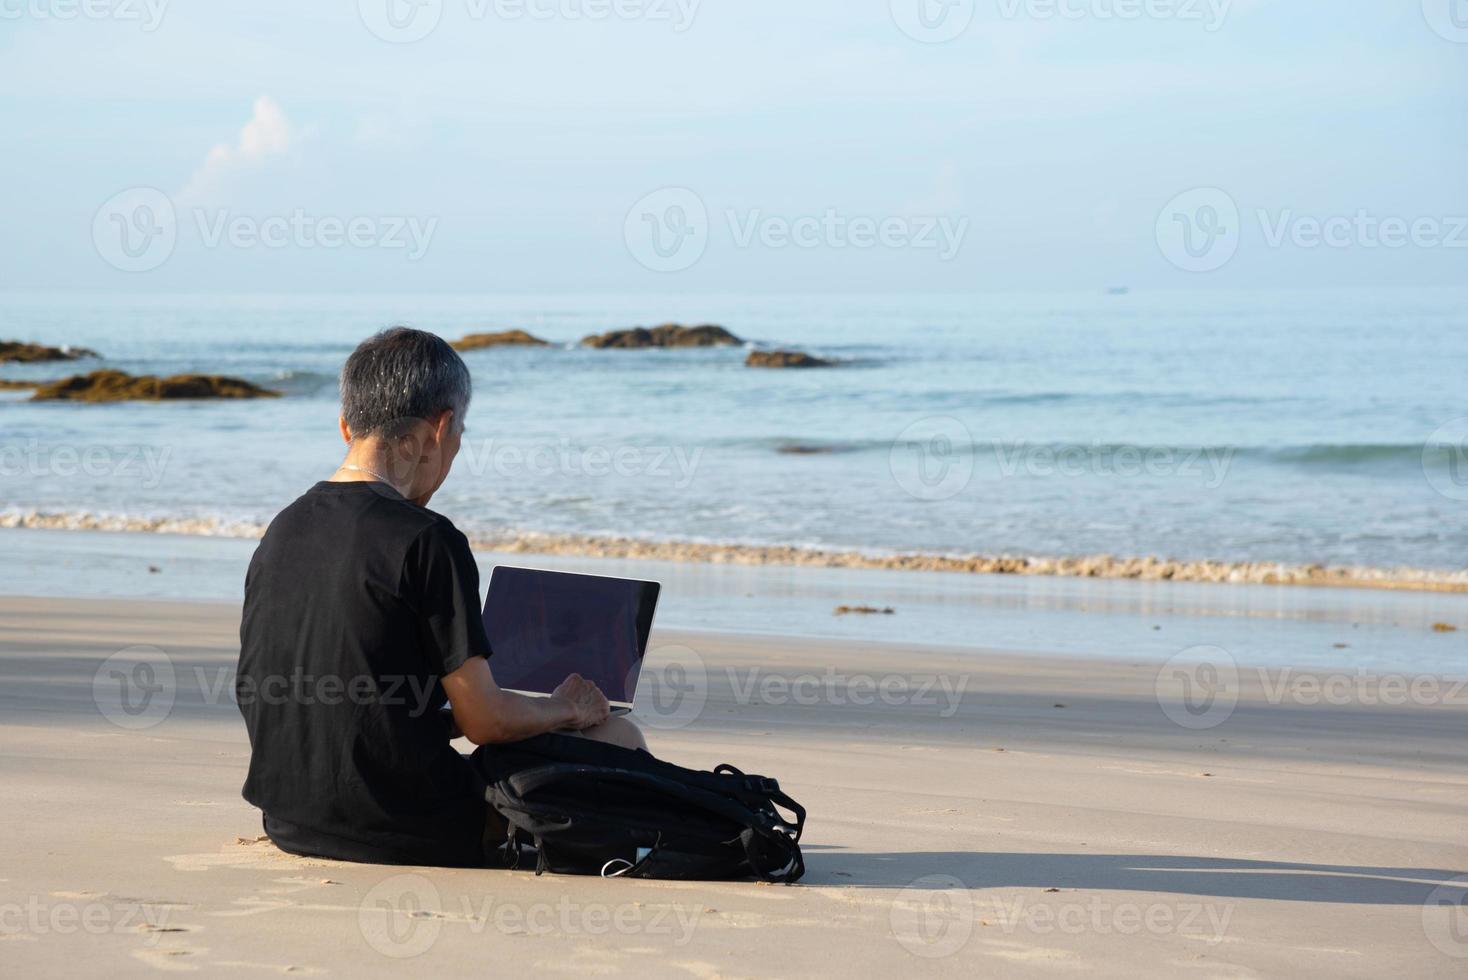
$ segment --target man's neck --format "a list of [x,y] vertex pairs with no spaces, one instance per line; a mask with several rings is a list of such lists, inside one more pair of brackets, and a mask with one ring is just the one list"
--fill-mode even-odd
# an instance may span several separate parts
[[333,478],[333,482],[358,482],[373,481],[387,484],[406,498],[413,481],[415,467],[400,460],[394,460],[391,451],[378,439],[370,438],[353,442],[349,447],[345,460]]

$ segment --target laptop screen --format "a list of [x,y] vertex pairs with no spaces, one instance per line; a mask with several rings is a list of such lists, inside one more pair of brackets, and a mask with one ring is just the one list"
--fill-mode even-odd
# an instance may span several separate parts
[[660,589],[659,583],[497,565],[492,571],[483,616],[485,629],[493,653],[490,663],[495,680],[501,688],[548,695],[572,672],[596,683],[611,703],[631,704]]

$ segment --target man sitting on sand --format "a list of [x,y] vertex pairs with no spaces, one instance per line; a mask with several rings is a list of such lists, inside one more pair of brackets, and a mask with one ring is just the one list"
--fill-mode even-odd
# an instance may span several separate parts
[[[594,684],[572,674],[546,699],[529,698],[497,688],[482,620],[477,569],[466,537],[427,504],[446,479],[461,443],[472,386],[467,366],[446,342],[423,331],[394,327],[363,342],[348,359],[341,375],[341,433],[348,447],[346,460],[329,480],[317,484],[275,517],[252,559],[245,586],[237,692],[253,752],[243,796],[263,811],[265,832],[280,848],[292,853],[364,862],[478,867],[505,838],[505,826],[487,805],[476,770],[448,742],[460,733],[481,747],[565,729],[632,748],[646,748],[639,730],[625,717],[609,718],[607,700]],[[438,709],[448,697],[453,719]]]

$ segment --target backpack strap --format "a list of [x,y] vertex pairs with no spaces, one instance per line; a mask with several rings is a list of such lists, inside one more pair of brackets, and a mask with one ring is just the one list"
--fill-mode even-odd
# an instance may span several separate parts
[[764,869],[765,862],[759,859],[756,853],[758,837],[755,829],[751,828],[741,832],[740,841],[745,850],[747,862],[754,873],[759,879],[766,882],[791,884],[803,877],[805,870],[802,853],[798,846],[791,847],[791,861],[784,867],[772,872]]
[[797,819],[794,825],[782,820],[783,825],[791,830],[796,841],[800,840],[806,818],[806,810],[794,800],[782,791],[776,779],[758,776],[747,776],[739,769],[727,763],[717,766],[713,771],[715,775],[737,777],[740,781],[739,785],[748,792],[762,799],[767,799],[793,813]]

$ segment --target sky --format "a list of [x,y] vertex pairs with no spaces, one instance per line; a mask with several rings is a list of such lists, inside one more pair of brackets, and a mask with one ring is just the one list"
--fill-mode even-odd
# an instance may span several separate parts
[[312,0],[0,0],[1,289],[264,292],[345,291],[911,292],[1014,289],[1223,288],[1454,285],[1468,280],[1468,0]]

